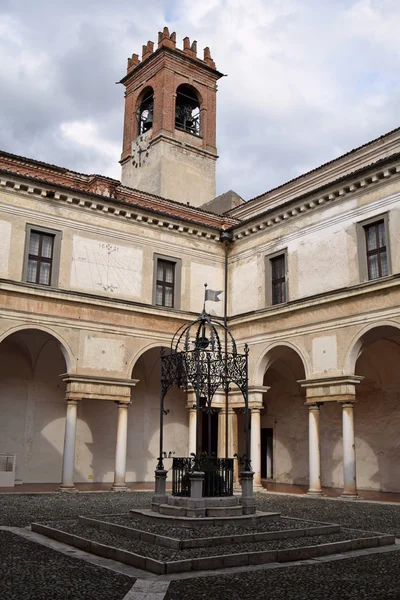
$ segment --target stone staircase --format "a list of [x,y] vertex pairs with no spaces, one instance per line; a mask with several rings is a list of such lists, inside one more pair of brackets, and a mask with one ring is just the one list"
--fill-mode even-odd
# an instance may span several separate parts
[[[395,544],[395,536],[356,530],[345,530],[339,525],[283,518],[277,513],[257,513],[253,515],[234,515],[222,517],[190,518],[181,516],[175,511],[172,517],[166,514],[135,510],[123,515],[103,515],[97,518],[81,517],[72,521],[61,521],[49,523],[32,523],[32,531],[102,557],[115,560],[155,574],[164,574],[257,565],[275,562],[284,562],[311,559],[349,551]],[[179,505],[167,503],[168,510],[179,509]],[[218,507],[211,504],[208,509],[215,511]],[[236,509],[238,505],[232,504],[232,509]]]

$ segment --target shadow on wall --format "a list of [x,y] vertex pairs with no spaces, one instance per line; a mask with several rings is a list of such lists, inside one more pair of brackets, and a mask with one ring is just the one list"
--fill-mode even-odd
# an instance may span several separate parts
[[[159,450],[160,393],[160,348],[152,348],[143,354],[138,360],[133,370],[132,377],[140,381],[132,391],[132,403],[130,408],[129,421],[127,469],[127,481],[153,481]],[[185,456],[188,451],[188,413],[186,407],[186,394],[175,387],[168,392],[165,402],[165,408],[170,411],[164,418],[164,448],[165,452],[174,451],[176,456]],[[171,466],[171,460],[167,460],[164,465],[168,470]]]
[[59,482],[61,476],[65,415],[65,385],[58,375],[66,371],[66,364],[58,342],[48,334],[37,330],[23,330],[11,335],[0,344],[0,408],[2,416],[0,420],[0,452],[9,452],[17,455],[16,468],[16,478],[26,482]]

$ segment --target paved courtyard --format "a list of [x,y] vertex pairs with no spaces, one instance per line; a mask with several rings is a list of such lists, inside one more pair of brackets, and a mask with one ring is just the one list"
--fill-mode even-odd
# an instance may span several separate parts
[[[92,599],[125,600],[198,600],[211,597],[215,600],[230,599],[297,599],[385,599],[400,598],[400,547],[365,550],[340,556],[304,561],[300,564],[271,564],[253,568],[247,567],[235,568],[216,573],[190,573],[158,577],[102,559],[83,560],[84,554],[50,541],[45,545],[39,544],[26,528],[32,521],[67,520],[83,514],[88,516],[127,512],[132,508],[149,508],[151,494],[147,492],[114,493],[98,492],[73,494],[0,494],[0,598],[6,600],[55,600],[59,598],[75,600]],[[257,497],[258,507],[263,510],[280,512],[284,515],[301,519],[337,523],[345,527],[393,534],[400,539],[400,504],[357,502],[277,494],[259,493]]]

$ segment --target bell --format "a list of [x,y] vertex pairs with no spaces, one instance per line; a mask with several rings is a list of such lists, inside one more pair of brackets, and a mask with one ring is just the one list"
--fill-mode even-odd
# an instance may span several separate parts
[[143,133],[147,131],[152,128],[153,122],[153,115],[152,111],[148,110],[147,115],[144,120],[142,125]]

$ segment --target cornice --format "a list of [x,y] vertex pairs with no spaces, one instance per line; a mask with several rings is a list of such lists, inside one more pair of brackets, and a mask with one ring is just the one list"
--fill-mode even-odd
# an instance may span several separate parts
[[344,175],[351,175],[362,169],[370,166],[399,152],[400,144],[400,127],[399,127],[340,156],[319,166],[314,169],[261,194],[251,199],[243,205],[228,211],[229,216],[247,220],[256,216],[261,207],[274,208],[286,201],[303,194],[311,193],[322,186],[332,184],[335,180]]
[[353,173],[312,192],[307,193],[300,197],[296,197],[281,205],[270,209],[228,229],[233,235],[235,241],[254,235],[293,219],[309,213],[316,209],[353,196],[361,192],[372,189],[380,182],[395,176],[398,180],[400,172],[400,152],[390,157],[381,161],[377,164],[360,169],[357,173]]
[[[26,195],[43,199],[49,199],[58,203],[79,208],[87,212],[94,211],[115,218],[138,222],[142,225],[166,229],[178,234],[191,235],[211,241],[219,242],[221,227],[200,223],[185,217],[172,216],[149,207],[143,208],[132,203],[82,191],[68,188],[59,184],[44,182],[28,176],[0,171],[0,187]],[[124,193],[125,188],[121,187],[120,191]],[[27,179],[31,183],[26,183]],[[126,188],[127,193],[130,188]]]

